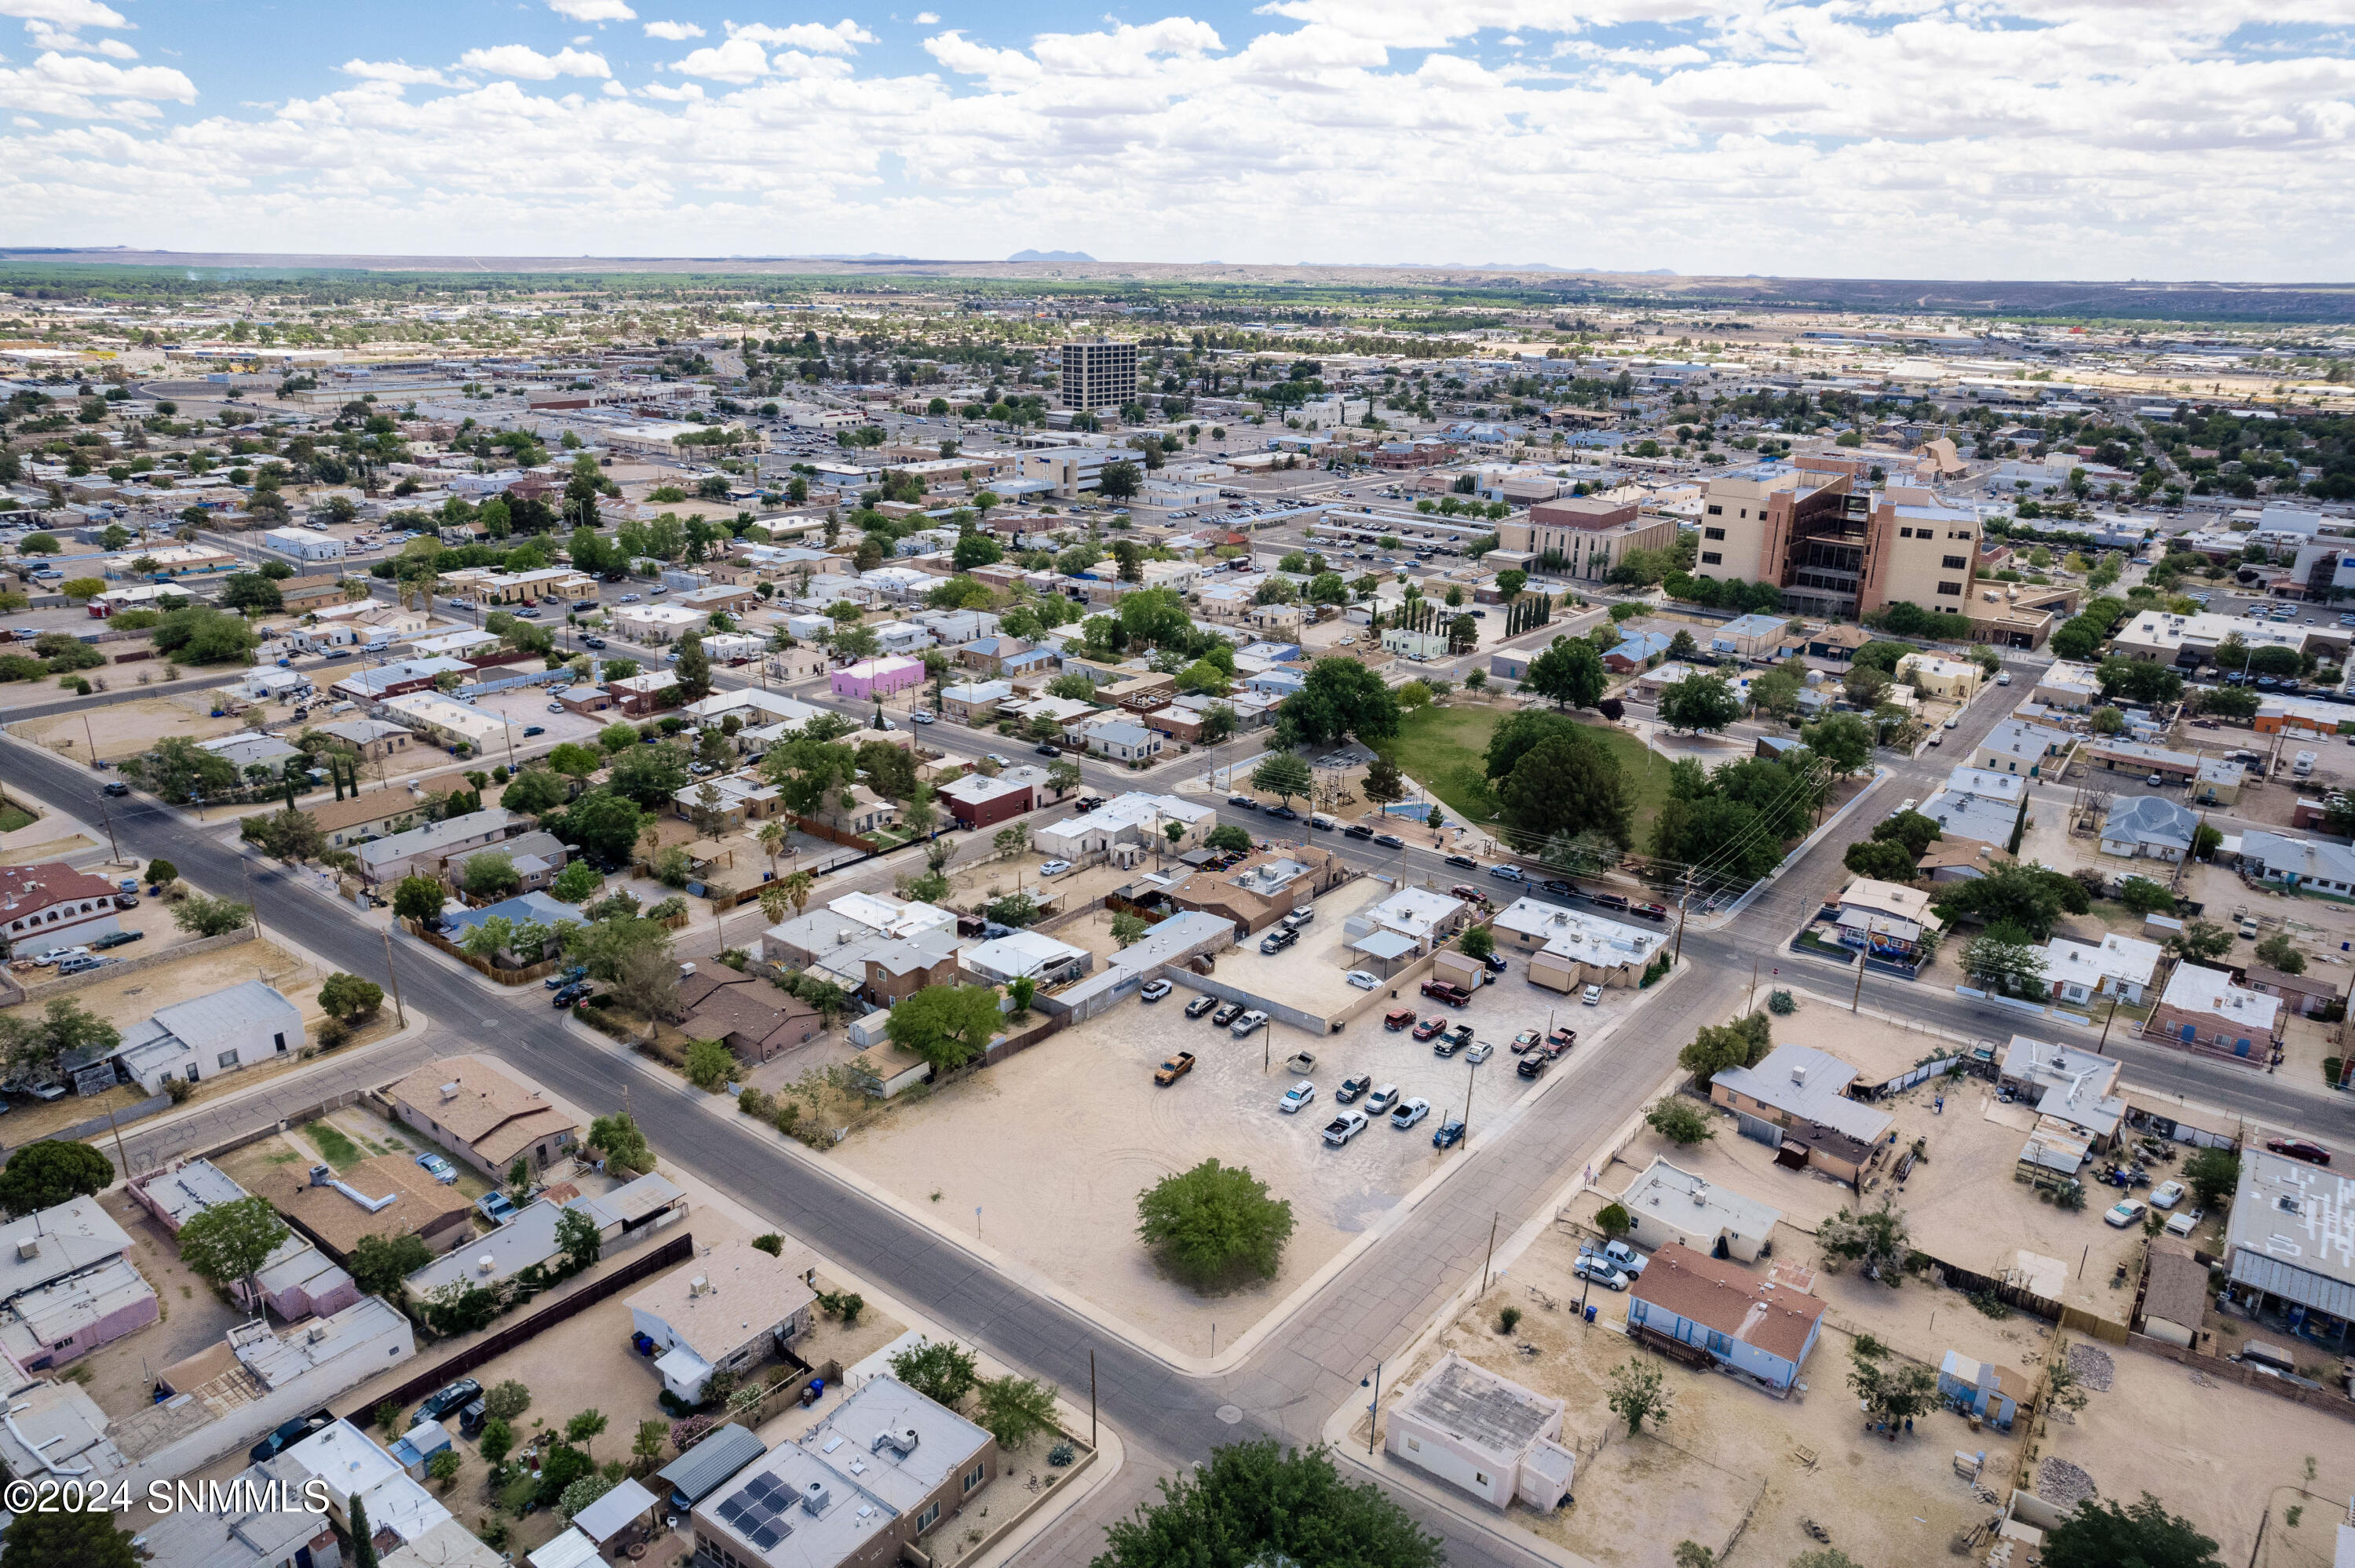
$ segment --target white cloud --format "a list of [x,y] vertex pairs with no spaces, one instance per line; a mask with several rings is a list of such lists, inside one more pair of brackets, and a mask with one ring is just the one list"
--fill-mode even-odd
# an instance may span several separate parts
[[341,73],[364,80],[392,83],[398,85],[423,85],[445,87],[464,84],[448,78],[438,69],[410,66],[404,61],[371,61],[356,58],[337,68]]
[[846,18],[830,27],[814,23],[794,24],[782,26],[762,24],[739,25],[731,22],[724,25],[730,38],[827,54],[852,54],[858,45],[877,42],[876,37],[851,19]]
[[769,59],[764,50],[750,37],[731,37],[723,44],[696,49],[670,68],[680,73],[741,84],[755,80],[769,73]]
[[97,0],[0,0],[0,16],[46,23],[63,29],[77,29],[85,27],[128,28],[133,25],[123,15]]
[[460,58],[459,67],[528,80],[550,80],[559,76],[609,78],[612,71],[602,56],[568,48],[549,57],[521,44],[467,50]]
[[940,18],[937,14],[928,11],[917,13],[913,19],[913,25],[921,26],[938,25]]
[[548,0],[549,9],[560,16],[578,22],[625,21],[634,19],[636,13],[623,0]]
[[[2344,20],[2339,0],[1282,0],[1268,13],[1210,24],[1184,14],[1050,34],[932,27],[916,67],[876,66],[858,23],[738,25],[643,88],[623,90],[602,55],[509,46],[469,51],[458,69],[352,59],[334,90],[284,103],[146,120],[196,92],[188,78],[59,47],[0,74],[0,115],[57,117],[0,129],[0,202],[20,243],[64,242],[147,211],[156,244],[237,249],[266,229],[283,249],[465,253],[490,223],[555,253],[773,251],[785,209],[794,249],[989,256],[1039,242],[1038,236],[1117,259],[1414,261],[1457,254],[1708,272],[1954,277],[2307,277],[2355,232],[2355,49],[2331,34],[2242,49],[2232,30],[2248,19]],[[0,0],[0,16],[103,32],[93,0]],[[1434,218],[1451,234],[1513,234],[1509,248],[1433,241]],[[689,24],[649,22],[645,35],[680,45],[704,36]],[[1497,65],[1507,35],[1527,40],[1526,61]]]

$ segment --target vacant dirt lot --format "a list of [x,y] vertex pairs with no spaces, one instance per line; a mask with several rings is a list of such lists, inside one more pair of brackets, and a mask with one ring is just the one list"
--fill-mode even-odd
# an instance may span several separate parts
[[[10,727],[21,737],[75,759],[87,760],[94,742],[99,758],[114,762],[144,752],[170,735],[199,741],[247,728],[244,716],[209,717],[213,698],[208,689],[104,705],[22,721]],[[255,709],[273,727],[291,719],[291,708],[266,704]],[[220,683],[228,684],[235,672],[223,671]]]
[[[1505,1047],[1517,1029],[1542,1023],[1550,1006],[1585,1033],[1634,1005],[1629,992],[1592,1010],[1528,988],[1518,962],[1497,985],[1484,988],[1460,1015],[1497,1049],[1484,1065],[1439,1059],[1408,1032],[1385,1032],[1377,1009],[1325,1040],[1277,1025],[1244,1040],[1181,1011],[1192,995],[1183,985],[1159,1004],[1131,1001],[931,1097],[898,1107],[837,1150],[846,1163],[961,1230],[978,1223],[982,1240],[1179,1350],[1206,1355],[1258,1319],[1450,1157],[1432,1148],[1431,1129],[1473,1097],[1473,1129],[1530,1090]],[[1136,1194],[1166,1176],[1211,1158],[1248,1168],[1293,1206],[1296,1227],[1276,1279],[1206,1298],[1166,1277],[1135,1239]],[[1321,1142],[1336,1085],[1359,1072],[1431,1103],[1431,1118],[1408,1131],[1375,1125],[1337,1150]],[[1316,1054],[1316,1101],[1294,1117],[1275,1106],[1295,1078],[1284,1060],[1304,1047]],[[1171,1088],[1152,1084],[1153,1066],[1180,1050],[1196,1054],[1198,1066]],[[1577,1075],[1583,1062],[1576,1048],[1536,1086]]]

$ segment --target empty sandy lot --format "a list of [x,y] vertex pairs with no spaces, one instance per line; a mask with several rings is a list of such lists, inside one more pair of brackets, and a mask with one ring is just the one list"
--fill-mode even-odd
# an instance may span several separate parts
[[[1518,960],[1499,984],[1484,988],[1460,1014],[1428,1003],[1422,1009],[1469,1021],[1497,1050],[1485,1065],[1440,1059],[1407,1032],[1385,1032],[1379,1007],[1324,1040],[1278,1024],[1243,1040],[1181,1011],[1193,993],[1182,987],[1156,1005],[1133,1001],[919,1102],[901,1106],[839,1147],[836,1158],[969,1235],[977,1222],[983,1242],[1179,1350],[1207,1355],[1258,1319],[1448,1159],[1431,1146],[1431,1130],[1473,1095],[1473,1128],[1533,1087],[1517,1075],[1507,1045],[1516,1029],[1543,1026],[1550,1007],[1586,1033],[1634,1005],[1629,992],[1591,1010],[1527,985]],[[1135,1238],[1136,1194],[1162,1178],[1211,1158],[1247,1167],[1293,1206],[1296,1227],[1276,1279],[1209,1298],[1164,1277]],[[1342,1077],[1362,1072],[1431,1103],[1431,1118],[1409,1131],[1374,1125],[1337,1150],[1320,1140]],[[1295,1117],[1278,1112],[1288,1054],[1305,1047],[1316,1054],[1316,1102]],[[1151,1072],[1167,1055],[1188,1049],[1199,1065],[1175,1086],[1156,1088]],[[1577,1075],[1583,1060],[1575,1049],[1534,1087]]]

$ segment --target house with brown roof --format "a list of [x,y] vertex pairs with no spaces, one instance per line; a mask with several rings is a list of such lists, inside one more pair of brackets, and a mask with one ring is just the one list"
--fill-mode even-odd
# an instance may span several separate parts
[[345,577],[339,572],[296,577],[281,580],[276,584],[282,607],[288,612],[299,613],[346,603]]
[[2163,1234],[2149,1240],[2141,1330],[2146,1336],[2184,1348],[2195,1348],[2211,1297],[2208,1268],[2188,1241]]
[[517,1079],[478,1056],[437,1059],[402,1079],[389,1091],[396,1118],[494,1180],[503,1181],[517,1159],[541,1169],[578,1143],[581,1130],[570,1116],[549,1103],[544,1090]]
[[1631,1336],[1642,1340],[1665,1341],[1705,1352],[1718,1363],[1748,1377],[1777,1394],[1787,1394],[1819,1336],[1826,1302],[1784,1280],[1755,1275],[1735,1263],[1719,1261],[1673,1242],[1658,1249],[1631,1286],[1627,1321]]
[[2281,1000],[2287,1009],[2307,1018],[2320,1013],[2344,996],[2343,985],[2331,975],[2321,973],[2294,975],[2251,962],[2243,968],[2243,979],[2248,990]]
[[1351,874],[1347,865],[1328,851],[1303,843],[1254,854],[1225,872],[1196,871],[1171,887],[1167,896],[1178,909],[1224,916],[1245,932],[1255,933],[1298,908],[1306,907],[1317,895],[1341,885]]
[[409,1155],[394,1154],[372,1157],[338,1171],[316,1165],[306,1173],[291,1167],[275,1167],[263,1193],[291,1225],[339,1264],[347,1263],[361,1236],[375,1234],[389,1240],[415,1234],[433,1254],[445,1253],[473,1234],[469,1201],[453,1185],[441,1184]]
[[697,1039],[719,1039],[743,1063],[764,1063],[787,1049],[816,1038],[824,1030],[823,1017],[816,1010],[766,980],[718,965],[687,978],[678,990],[684,1032]]

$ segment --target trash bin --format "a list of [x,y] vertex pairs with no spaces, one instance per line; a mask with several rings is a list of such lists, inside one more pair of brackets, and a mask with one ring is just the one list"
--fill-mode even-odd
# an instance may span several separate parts
[[1596,1321],[1598,1308],[1592,1304],[1588,1304],[1584,1309],[1584,1319],[1587,1323],[1592,1324]]

